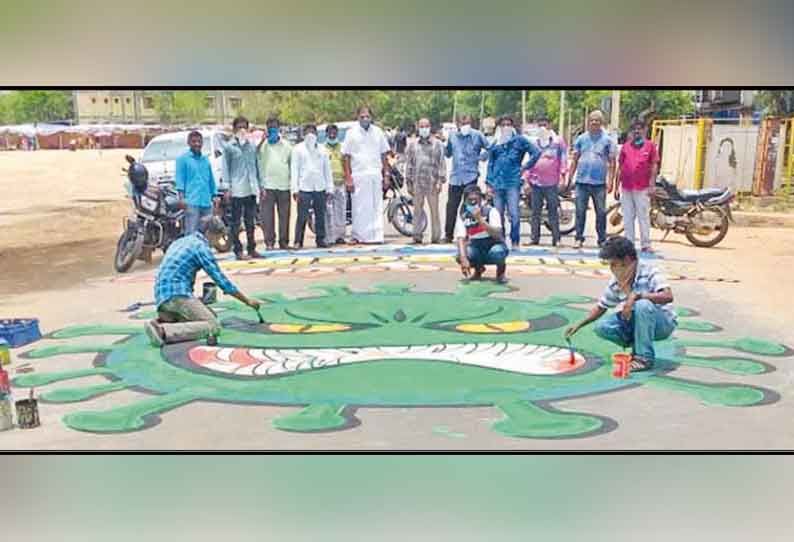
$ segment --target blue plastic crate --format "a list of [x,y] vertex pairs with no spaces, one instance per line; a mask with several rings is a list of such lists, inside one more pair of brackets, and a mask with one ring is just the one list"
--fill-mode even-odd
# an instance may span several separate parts
[[9,346],[13,348],[23,346],[38,340],[41,338],[38,319],[0,319],[0,337],[8,342]]

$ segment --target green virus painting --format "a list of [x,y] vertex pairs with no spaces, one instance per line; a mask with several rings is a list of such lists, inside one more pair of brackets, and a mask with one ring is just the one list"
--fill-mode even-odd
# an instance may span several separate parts
[[[775,370],[769,363],[740,356],[697,356],[687,351],[687,347],[724,349],[772,357],[790,356],[793,352],[785,346],[753,338],[708,340],[673,338],[657,343],[658,364],[654,371],[619,379],[612,377],[611,355],[619,348],[597,337],[590,326],[577,333],[573,358],[563,338],[565,327],[583,317],[587,308],[576,307],[594,300],[578,296],[557,296],[535,300],[496,296],[512,291],[507,287],[486,283],[462,284],[455,293],[416,291],[405,285],[382,285],[368,291],[353,291],[343,285],[318,286],[318,295],[294,299],[278,294],[261,294],[263,323],[259,322],[256,312],[234,300],[214,304],[223,327],[216,347],[197,342],[156,348],[150,345],[140,323],[127,326],[76,326],[55,332],[50,337],[60,339],[94,335],[126,335],[121,341],[104,346],[62,345],[39,348],[26,355],[37,358],[81,352],[98,352],[93,367],[71,371],[24,375],[13,380],[16,387],[35,387],[97,374],[109,378],[106,384],[51,390],[40,397],[45,402],[81,402],[115,390],[132,389],[152,395],[141,401],[103,411],[80,411],[64,416],[66,426],[81,431],[103,433],[141,430],[160,422],[163,413],[196,400],[297,407],[295,412],[272,421],[277,429],[298,432],[316,432],[346,429],[358,425],[355,409],[368,407],[493,406],[505,415],[492,428],[505,436],[545,439],[583,437],[614,430],[619,423],[603,416],[557,409],[554,402],[588,395],[612,393],[641,385],[694,395],[706,404],[736,407],[756,406],[775,402],[779,397],[774,391],[748,385],[708,384],[672,376],[680,365],[699,366],[737,375],[753,375]],[[695,318],[695,311],[679,310],[679,330],[708,334],[721,330],[717,326]],[[152,313],[140,313],[135,318],[150,318]]]

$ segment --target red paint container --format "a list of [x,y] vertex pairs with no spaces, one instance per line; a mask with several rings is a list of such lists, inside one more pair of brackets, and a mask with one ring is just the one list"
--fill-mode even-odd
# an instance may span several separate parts
[[8,393],[10,389],[10,381],[8,372],[0,366],[0,393]]
[[632,355],[624,352],[614,353],[612,357],[613,367],[613,377],[624,379],[630,377],[630,367]]

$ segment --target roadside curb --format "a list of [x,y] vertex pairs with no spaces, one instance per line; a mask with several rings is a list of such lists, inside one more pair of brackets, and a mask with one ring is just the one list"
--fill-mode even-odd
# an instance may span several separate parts
[[774,213],[734,212],[733,215],[736,225],[740,227],[758,227],[789,228],[794,228],[794,214]]

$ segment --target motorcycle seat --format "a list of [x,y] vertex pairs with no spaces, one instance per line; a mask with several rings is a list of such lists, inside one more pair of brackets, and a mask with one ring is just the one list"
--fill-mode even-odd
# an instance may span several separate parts
[[696,201],[704,201],[722,195],[730,189],[726,188],[708,188],[701,190],[680,190],[681,197],[685,200],[691,202]]

